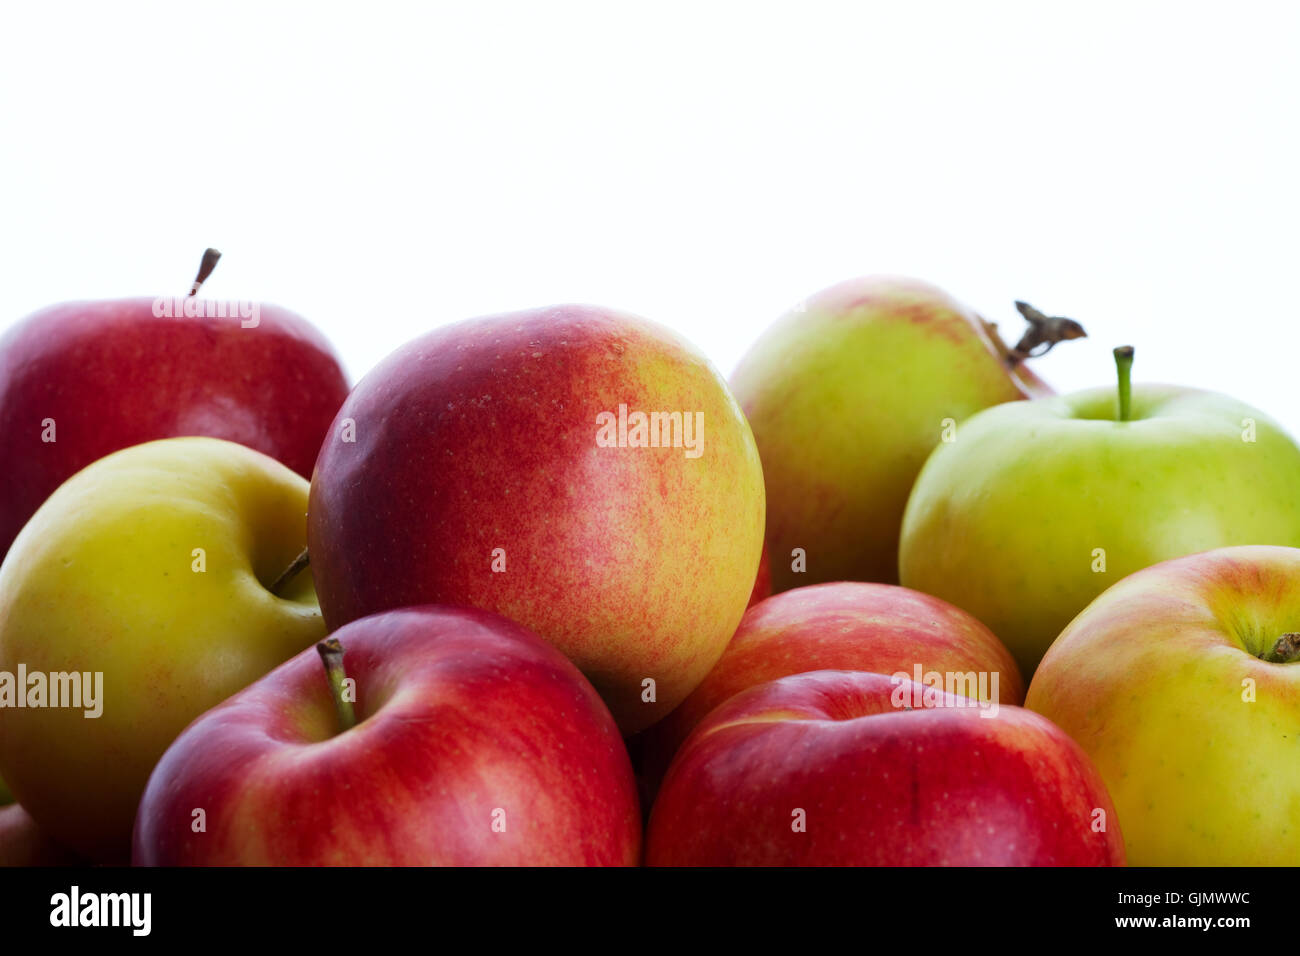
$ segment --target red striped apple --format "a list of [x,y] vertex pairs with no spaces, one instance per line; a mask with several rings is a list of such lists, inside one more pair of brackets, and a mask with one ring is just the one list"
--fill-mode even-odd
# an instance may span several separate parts
[[[68,302],[40,310],[0,337],[0,484],[0,559],[35,510],[62,482],[92,462],[124,447],[177,436],[208,436],[237,442],[267,454],[308,478],[332,418],[348,392],[346,378],[328,342],[305,318],[270,304],[222,302],[195,297],[143,299]],[[205,256],[203,277],[216,258]]]
[[961,674],[971,696],[991,697],[1005,704],[1022,704],[1024,685],[1009,651],[974,617],[942,600],[898,586],[856,582],[839,582],[798,588],[771,597],[748,610],[719,661],[690,696],[666,718],[643,734],[645,776],[651,791],[692,729],[713,709],[746,688],[795,673],[827,669],[871,671],[886,674]]
[[495,611],[524,624],[568,655],[596,686],[626,733],[650,725],[683,699],[708,672],[740,620],[755,582],[763,540],[763,478],[750,430],[721,377],[693,348],[666,330],[627,314],[585,306],[562,306],[464,321],[430,333],[398,350],[365,377],[348,397],[323,448],[313,477],[308,526],[310,558],[325,619],[331,629],[380,610],[425,603],[464,605]]
[[1130,575],[1101,594],[1067,626],[1046,654],[1031,683],[1026,705],[1059,724],[1090,756],[1108,785],[1122,820],[1130,863],[1141,866],[1293,866],[1300,861],[1300,604],[1300,550],[1284,547],[1247,546],[1220,549],[1162,563]]
[[[139,808],[134,838],[134,863],[151,865],[637,865],[640,853],[640,818],[631,767],[614,721],[593,688],[560,653],[523,628],[499,616],[475,610],[424,607],[384,613],[349,623],[325,643],[328,677],[315,650],[307,650],[196,720],[172,745],[154,770]],[[204,828],[195,828],[196,808],[204,810]],[[342,690],[354,681],[354,702]]]
[[816,671],[786,677],[745,690],[711,713],[696,729],[674,760],[651,813],[646,839],[646,863],[654,866],[805,865],[1121,865],[1124,861],[1122,839],[1106,789],[1083,751],[1051,722],[1024,708],[1004,705],[993,707],[881,674],[843,671]]

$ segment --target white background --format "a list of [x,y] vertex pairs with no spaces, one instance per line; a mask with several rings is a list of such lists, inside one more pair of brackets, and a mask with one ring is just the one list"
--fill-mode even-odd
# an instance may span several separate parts
[[664,3],[641,6],[614,3],[476,4],[5,4],[0,24],[0,329],[54,300],[185,292],[204,246],[226,253],[206,291],[215,298],[274,301],[307,315],[333,340],[354,379],[400,343],[436,325],[477,314],[563,301],[591,301],[636,311],[686,332],[726,375],[759,332],[789,305],[825,285],[860,273],[899,272],[929,279],[1013,330],[1015,297],[1083,321],[1094,337],[1060,347],[1037,368],[1062,391],[1112,381],[1111,346],[1137,345],[1136,379],[1183,382],[1237,394],[1300,432],[1295,275],[1300,259],[1300,2]]

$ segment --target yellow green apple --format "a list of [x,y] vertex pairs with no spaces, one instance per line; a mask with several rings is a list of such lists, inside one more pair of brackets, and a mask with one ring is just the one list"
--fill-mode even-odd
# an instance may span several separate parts
[[1109,588],[1072,621],[1047,652],[1031,684],[1025,704],[1065,730],[1092,759],[1113,798],[1132,866],[1228,866],[1295,865],[1300,859],[1300,568],[1300,549],[1257,546],[1225,548],[1169,561],[1138,572]]
[[133,818],[150,771],[169,744],[191,720],[325,635],[309,575],[298,575],[274,594],[269,588],[305,545],[307,481],[270,457],[234,443],[208,438],[173,438],[131,447],[102,458],[70,478],[42,505],[20,533],[0,568],[0,758],[4,781],[40,826],[59,842],[97,862],[128,859]]
[[850,580],[898,583],[897,553],[900,526],[909,491],[928,454],[961,421],[987,406],[1052,393],[1022,362],[1013,361],[993,326],[936,287],[913,279],[873,276],[847,281],[816,294],[775,323],[756,342],[731,377],[732,389],[750,423],[763,465],[767,499],[767,528],[774,592],[822,582]]
[[1300,546],[1300,448],[1283,429],[1258,410],[1226,396],[1186,387],[1128,385],[1132,351],[1120,348],[1120,388],[1099,388],[1038,401],[1007,404],[977,413],[957,430],[956,441],[938,446],[919,474],[904,516],[900,554],[902,584],[941,598],[975,615],[1007,644],[1027,678],[1057,635],[1098,594],[1128,574],[1161,561],[1219,547],[1253,544]]

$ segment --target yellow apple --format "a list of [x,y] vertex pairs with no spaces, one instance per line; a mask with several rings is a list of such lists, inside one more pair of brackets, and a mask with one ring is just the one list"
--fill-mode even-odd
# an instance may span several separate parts
[[168,745],[190,721],[326,634],[309,575],[300,574],[274,595],[270,586],[304,546],[308,482],[270,457],[228,441],[194,437],[168,439],[131,447],[101,459],[73,476],[45,502],[21,532],[0,567],[0,772],[14,795],[55,840],[99,862],[128,859],[132,824],[148,775]]

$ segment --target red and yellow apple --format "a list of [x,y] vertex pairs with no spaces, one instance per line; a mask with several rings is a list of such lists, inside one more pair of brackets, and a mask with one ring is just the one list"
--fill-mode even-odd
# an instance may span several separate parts
[[496,611],[528,627],[566,653],[598,688],[625,733],[650,725],[681,701],[708,672],[738,624],[754,585],[763,541],[763,478],[752,434],[722,378],[692,347],[665,329],[629,315],[588,306],[559,306],[460,322],[408,343],[364,377],[346,401],[320,454],[312,484],[308,526],[310,558],[326,623],[333,629],[377,611],[426,603],[471,606]]
[[1129,862],[1139,866],[1291,866],[1300,861],[1300,582],[1300,549],[1247,545],[1220,549],[1162,563],[1129,576],[1101,594],[1065,628],[1046,654],[1031,683],[1026,705],[1055,722],[1087,752],[1108,786],[1122,821]]

